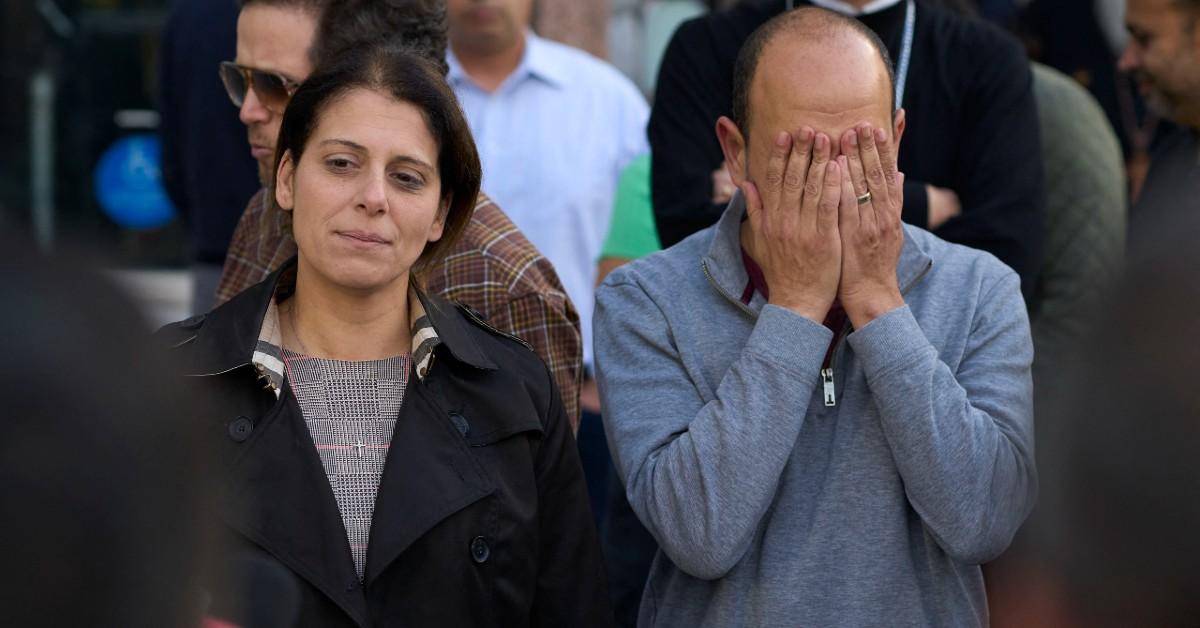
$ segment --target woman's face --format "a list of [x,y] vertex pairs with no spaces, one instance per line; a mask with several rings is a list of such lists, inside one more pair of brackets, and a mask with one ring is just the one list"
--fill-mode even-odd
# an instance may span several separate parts
[[322,279],[344,288],[369,291],[406,285],[410,270],[428,242],[441,238],[447,205],[442,202],[438,163],[438,149],[419,108],[368,89],[353,89],[326,106],[297,164],[289,153],[281,160],[275,194],[280,207],[293,211],[293,233],[298,246],[300,270],[317,273]]

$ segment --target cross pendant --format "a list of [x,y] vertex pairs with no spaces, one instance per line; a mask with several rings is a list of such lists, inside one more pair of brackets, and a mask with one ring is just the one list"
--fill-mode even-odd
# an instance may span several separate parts
[[366,446],[360,439],[356,444],[352,445],[356,450],[358,457],[362,457]]

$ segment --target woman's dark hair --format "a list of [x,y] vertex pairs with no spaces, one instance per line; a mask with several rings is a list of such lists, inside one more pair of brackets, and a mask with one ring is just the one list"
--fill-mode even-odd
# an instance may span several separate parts
[[437,264],[456,243],[470,220],[480,188],[482,174],[480,161],[471,131],[454,95],[438,68],[422,56],[393,45],[375,45],[349,50],[327,65],[318,68],[293,95],[282,119],[275,161],[276,177],[283,156],[290,151],[294,163],[298,164],[311,135],[318,125],[322,114],[332,103],[352,90],[363,89],[384,93],[398,101],[410,104],[420,110],[438,149],[438,167],[441,184],[441,199],[449,202],[442,238],[435,242],[428,243],[412,269],[412,275],[419,280],[429,268]]

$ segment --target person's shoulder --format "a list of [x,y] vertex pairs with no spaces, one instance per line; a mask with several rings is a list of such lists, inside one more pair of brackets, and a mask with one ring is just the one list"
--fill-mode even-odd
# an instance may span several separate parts
[[478,348],[488,359],[496,365],[496,372],[505,378],[515,378],[535,387],[548,395],[548,387],[552,379],[549,368],[541,357],[527,341],[509,332],[502,330],[488,322],[482,313],[465,303],[457,301],[451,302],[443,300],[443,303],[453,308],[453,312]]
[[482,287],[483,283],[501,287],[510,299],[523,298],[534,292],[555,300],[566,295],[549,262],[490,197],[481,192],[471,219],[456,245],[435,271],[441,274],[446,283],[442,293],[453,299],[461,298],[456,292],[467,286]]
[[552,40],[540,38],[536,42],[541,49],[540,53],[551,59],[560,72],[562,79],[566,80],[571,87],[585,89],[599,93],[610,93],[615,89],[640,94],[634,82],[619,71],[615,66],[604,60],[594,56],[587,51]]
[[924,22],[942,44],[961,52],[972,53],[977,57],[1010,59],[1016,57],[1027,60],[1027,56],[1021,44],[1016,37],[991,22],[975,16],[961,14],[922,2],[919,6],[918,24]]
[[172,350],[181,349],[195,340],[207,319],[207,314],[198,314],[180,321],[167,324],[158,329],[152,336],[156,346],[163,349]]
[[716,227],[715,225],[693,234],[673,246],[639,258],[621,266],[611,272],[601,286],[602,291],[624,285],[634,285],[651,295],[689,289],[691,283],[703,278],[702,261],[711,246]]
[[905,238],[913,243],[918,250],[928,256],[932,263],[929,273],[935,285],[943,289],[962,290],[974,284],[986,290],[1007,278],[1013,278],[1019,285],[1019,277],[1015,271],[991,253],[945,240],[925,229],[905,224]]

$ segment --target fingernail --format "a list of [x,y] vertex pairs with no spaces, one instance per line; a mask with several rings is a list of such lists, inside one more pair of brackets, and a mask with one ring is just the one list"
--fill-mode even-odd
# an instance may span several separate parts
[[828,138],[823,134],[817,134],[815,142],[817,148],[823,150],[827,148]]
[[814,131],[808,127],[804,127],[800,132],[800,137],[803,142],[808,142],[812,141]]
[[785,132],[781,132],[777,137],[776,144],[777,146],[782,147],[787,145],[789,135]]
[[878,127],[875,131],[875,140],[878,142],[882,142],[886,140],[886,134],[884,130]]
[[838,161],[841,166],[846,168],[847,164],[847,160],[846,156],[843,155],[838,157]]
[[860,127],[858,131],[864,141],[871,138],[871,130],[869,126],[863,125],[865,126]]
[[858,138],[857,133],[851,133],[849,137],[849,142],[851,146],[856,147],[858,146]]

